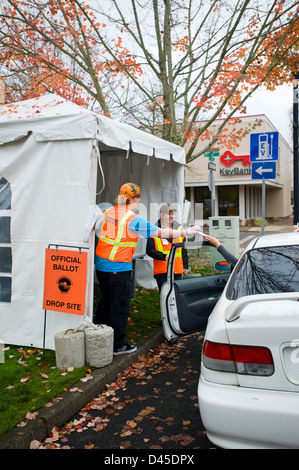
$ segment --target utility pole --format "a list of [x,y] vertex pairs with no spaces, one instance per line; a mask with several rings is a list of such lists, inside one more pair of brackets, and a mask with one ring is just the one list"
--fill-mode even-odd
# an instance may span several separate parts
[[298,226],[299,220],[299,167],[299,154],[298,123],[298,112],[299,90],[299,72],[294,73],[293,92],[293,154],[294,176],[294,231],[296,226]]

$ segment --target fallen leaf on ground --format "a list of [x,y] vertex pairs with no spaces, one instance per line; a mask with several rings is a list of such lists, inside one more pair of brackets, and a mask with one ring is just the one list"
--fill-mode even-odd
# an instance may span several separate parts
[[83,382],[86,382],[91,379],[93,379],[93,376],[89,376],[91,375],[87,376],[83,378],[79,379]]
[[19,381],[23,383],[27,382],[30,378],[30,376],[28,376],[23,378]]
[[139,412],[138,414],[141,416],[145,416],[153,412],[156,409],[153,407],[146,407],[146,408]]
[[41,377],[47,379],[48,377],[49,376],[44,373],[40,373]]
[[38,440],[34,440],[30,442],[30,449],[37,449],[41,446],[41,442],[37,441]]
[[33,420],[37,418],[35,417],[40,413],[36,412],[31,412],[33,413],[27,412],[26,416],[24,417],[29,420]]
[[27,422],[23,421],[22,422],[17,424],[18,427],[25,427],[27,424]]
[[94,444],[90,443],[86,445],[84,445],[84,449],[93,449],[94,448]]

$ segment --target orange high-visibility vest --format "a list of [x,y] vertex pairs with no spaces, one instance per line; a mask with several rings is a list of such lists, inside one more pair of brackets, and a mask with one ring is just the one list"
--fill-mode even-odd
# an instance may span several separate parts
[[[155,248],[156,250],[165,254],[165,255],[169,255],[170,251],[171,251],[172,243],[179,243],[184,241],[184,237],[180,237],[172,240],[172,242],[167,241],[169,240],[158,238],[154,238]],[[182,248],[178,248],[175,255],[174,272],[176,274],[183,274],[184,266],[183,268],[182,252]],[[167,261],[161,260],[153,259],[154,275],[165,273],[167,272]]]
[[129,230],[129,224],[136,215],[131,210],[127,210],[126,206],[121,205],[117,205],[106,210],[102,223],[100,234],[96,250],[96,255],[102,258],[117,262],[131,262],[134,252],[135,252],[139,236]]

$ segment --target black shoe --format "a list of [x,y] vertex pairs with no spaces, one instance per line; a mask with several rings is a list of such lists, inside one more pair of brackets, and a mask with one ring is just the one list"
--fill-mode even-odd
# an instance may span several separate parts
[[113,352],[114,355],[118,355],[131,353],[136,351],[138,346],[134,345],[125,344],[125,345],[120,348],[119,348]]

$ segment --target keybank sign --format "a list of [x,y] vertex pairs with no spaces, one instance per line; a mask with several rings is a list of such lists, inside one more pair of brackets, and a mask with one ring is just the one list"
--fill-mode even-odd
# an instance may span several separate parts
[[247,168],[243,168],[235,167],[237,168],[230,169],[220,168],[219,173],[222,176],[227,176],[242,175],[247,174],[251,175],[251,167]]
[[[231,151],[227,150],[227,151],[223,153],[220,157],[220,162],[225,166],[219,169],[220,176],[232,176],[247,175],[251,175],[251,168],[250,155],[243,155],[235,156]],[[240,162],[242,165],[242,167],[238,167],[230,168],[235,162]]]

